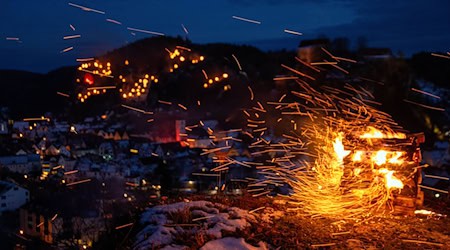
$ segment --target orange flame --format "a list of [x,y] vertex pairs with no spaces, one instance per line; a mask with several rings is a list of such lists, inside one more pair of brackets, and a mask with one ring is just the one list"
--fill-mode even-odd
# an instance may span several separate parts
[[356,162],[360,162],[362,161],[362,157],[364,152],[362,151],[357,151],[353,154],[352,159],[352,161]]
[[392,132],[387,132],[383,133],[383,132],[371,126],[368,126],[367,128],[367,132],[361,135],[360,138],[374,138],[374,139],[391,138],[404,139],[406,138],[406,134],[402,133]]
[[380,150],[376,152],[374,156],[372,156],[372,161],[377,165],[382,165],[386,163],[387,155],[388,152],[384,150]]
[[[383,165],[387,163],[396,165],[400,165],[404,163],[404,160],[400,158],[404,155],[404,152],[398,151],[393,151],[380,150],[371,154],[370,160],[375,164],[379,166]],[[362,162],[364,161],[363,157],[366,155],[366,151],[355,151],[352,156],[352,161],[355,162]]]
[[337,137],[336,137],[334,142],[333,143],[334,152],[335,152],[337,159],[339,163],[343,163],[343,159],[348,155],[349,155],[351,151],[347,150],[344,149],[344,146],[342,142],[342,136],[341,134]]
[[385,184],[387,189],[395,188],[400,189],[402,189],[404,186],[403,182],[394,176],[393,177],[394,171],[383,168],[378,170],[379,173],[384,174],[385,180]]
[[394,154],[389,160],[388,162],[391,164],[395,164],[399,165],[403,163],[404,161],[402,159],[398,159],[403,156],[403,152],[396,151],[396,152],[391,153]]

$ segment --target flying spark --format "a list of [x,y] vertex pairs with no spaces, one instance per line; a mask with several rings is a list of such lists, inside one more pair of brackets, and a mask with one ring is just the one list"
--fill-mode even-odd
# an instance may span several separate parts
[[146,111],[142,109],[137,108],[122,104],[121,105],[122,107],[135,111],[145,114],[150,115],[154,114],[152,113],[154,112]]
[[241,65],[238,60],[237,58],[233,53],[232,56],[236,63],[239,69],[239,71],[242,71],[242,69]]
[[237,16],[232,16],[233,19],[235,19],[251,23],[257,24],[261,24],[261,22],[259,21],[254,20],[241,17]]
[[181,104],[178,104],[178,106],[184,110],[187,110],[187,107]]
[[69,183],[65,186],[71,186],[80,184],[84,183],[89,182],[92,180],[90,179],[85,179],[83,180],[77,181],[70,183]]
[[92,12],[100,14],[105,14],[105,12],[98,10],[87,7],[80,5],[72,3],[68,3],[70,6],[82,9],[83,11]]
[[445,111],[445,109],[443,108],[435,107],[427,105],[422,104],[412,101],[406,99],[402,100],[405,101],[405,102],[413,104],[424,108],[438,111]]
[[172,102],[165,101],[161,100],[158,100],[158,103],[169,105],[172,105]]
[[303,33],[287,29],[284,29],[284,32],[287,33],[300,36],[304,34]]
[[61,92],[57,92],[57,94],[68,98],[71,96],[69,95]]
[[122,25],[122,23],[116,20],[112,19],[108,19],[110,18],[106,19],[107,22],[110,22],[115,24]]
[[65,40],[79,38],[82,36],[78,34],[79,35],[74,35],[64,36],[63,39]]
[[74,49],[73,45],[72,47],[70,47],[66,48],[59,52],[61,53],[65,53]]
[[443,55],[434,53],[431,53],[432,56],[439,57],[447,59],[450,59],[450,56]]
[[182,28],[186,35],[190,34],[189,33],[188,29],[183,25],[185,24],[181,24]]
[[249,86],[247,86],[250,93],[250,100],[253,100],[254,98],[254,94],[252,88]]
[[128,227],[132,226],[134,223],[127,223],[129,224],[125,224],[120,226],[115,227],[115,230],[117,230]]
[[161,36],[165,36],[165,34],[158,32],[151,31],[147,30],[140,29],[129,27],[127,27],[128,30],[133,31],[149,34]]
[[95,60],[95,58],[91,57],[89,58],[77,58],[76,61],[79,62],[86,62]]
[[423,91],[415,88],[411,88],[411,90],[419,93],[433,97],[433,98],[440,99],[440,97],[435,95],[428,92]]

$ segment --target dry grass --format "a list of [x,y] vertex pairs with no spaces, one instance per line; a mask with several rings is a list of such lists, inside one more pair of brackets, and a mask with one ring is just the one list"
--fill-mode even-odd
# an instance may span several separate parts
[[189,246],[191,250],[198,249],[202,246],[207,242],[211,240],[212,240],[212,238],[206,234],[206,230],[204,228],[200,228],[195,228],[181,230],[177,230],[177,232],[174,236],[174,243],[178,245],[180,245]]
[[168,221],[169,220],[171,220],[173,224],[191,224],[193,219],[192,216],[191,211],[188,207],[184,208],[175,212],[171,212],[167,214]]

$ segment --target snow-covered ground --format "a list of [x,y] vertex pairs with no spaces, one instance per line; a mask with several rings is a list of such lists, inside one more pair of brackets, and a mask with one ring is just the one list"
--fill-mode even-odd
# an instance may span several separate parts
[[179,238],[186,237],[195,239],[197,244],[207,243],[200,249],[207,250],[233,249],[240,250],[259,250],[268,249],[267,243],[259,242],[257,247],[246,242],[245,238],[223,237],[225,233],[228,236],[235,232],[242,230],[250,226],[257,221],[256,215],[249,212],[249,211],[234,207],[227,207],[221,204],[207,201],[192,201],[190,202],[180,202],[167,205],[161,205],[150,208],[142,214],[140,223],[145,227],[137,234],[135,248],[138,250],[159,248],[166,249],[189,249],[190,246],[182,245],[178,244]]
[[242,238],[239,238],[228,237],[224,238],[210,241],[205,244],[200,250],[257,250],[268,249],[267,245],[263,242],[259,242],[259,246],[257,247],[253,246],[249,244]]

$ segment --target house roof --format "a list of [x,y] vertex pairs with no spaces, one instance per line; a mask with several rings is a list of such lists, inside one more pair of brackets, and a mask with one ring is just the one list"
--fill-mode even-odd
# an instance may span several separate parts
[[0,195],[17,186],[13,183],[2,181],[0,181]]

